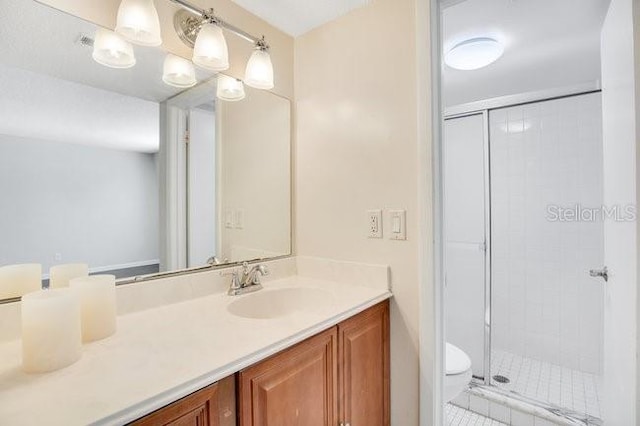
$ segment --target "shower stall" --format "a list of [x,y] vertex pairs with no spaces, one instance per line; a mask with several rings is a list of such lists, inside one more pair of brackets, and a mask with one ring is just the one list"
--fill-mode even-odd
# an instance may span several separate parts
[[473,386],[574,418],[597,422],[600,416],[603,334],[604,287],[601,279],[590,276],[590,270],[603,266],[603,218],[616,213],[603,208],[602,112],[600,92],[594,88],[585,92],[548,96],[544,99],[528,97],[512,97],[455,108],[449,111],[444,124],[444,207],[446,339],[466,352],[471,359],[474,378]]

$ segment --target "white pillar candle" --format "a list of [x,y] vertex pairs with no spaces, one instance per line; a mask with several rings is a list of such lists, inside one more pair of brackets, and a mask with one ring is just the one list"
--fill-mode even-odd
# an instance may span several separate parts
[[53,290],[41,290],[23,296],[21,309],[22,323],[22,364],[24,372],[33,373],[39,373],[51,371],[71,365],[81,357],[81,345],[80,304],[75,294],[69,289],[57,289]]
[[53,266],[50,268],[49,285],[50,289],[68,287],[70,279],[88,276],[88,264],[76,263],[78,264],[65,264]]
[[75,292],[79,299],[81,310],[81,325],[83,342],[89,342],[105,338],[116,332],[116,306],[115,275],[95,275],[93,276],[77,278],[70,280],[70,289]]
[[42,286],[42,268],[40,264],[18,264],[0,267],[0,299],[20,297],[25,294],[40,290]]

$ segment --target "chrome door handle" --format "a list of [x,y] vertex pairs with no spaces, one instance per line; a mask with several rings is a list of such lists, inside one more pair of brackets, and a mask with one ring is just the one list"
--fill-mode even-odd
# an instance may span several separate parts
[[609,272],[607,266],[605,266],[601,269],[590,269],[589,273],[591,277],[601,277],[606,282],[608,282],[609,274]]

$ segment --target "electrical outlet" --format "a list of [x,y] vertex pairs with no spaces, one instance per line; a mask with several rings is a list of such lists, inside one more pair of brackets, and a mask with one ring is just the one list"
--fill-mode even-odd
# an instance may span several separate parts
[[382,210],[367,210],[367,232],[368,238],[382,238],[383,235],[382,230]]

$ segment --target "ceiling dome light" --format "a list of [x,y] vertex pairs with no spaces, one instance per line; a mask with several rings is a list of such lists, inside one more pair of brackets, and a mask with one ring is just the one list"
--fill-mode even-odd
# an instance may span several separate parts
[[213,23],[204,23],[199,31],[195,42],[193,54],[193,62],[197,65],[206,69],[214,71],[223,71],[229,69],[228,47],[221,27]]
[[112,31],[102,28],[98,28],[95,35],[92,56],[94,60],[100,64],[108,67],[121,69],[133,67],[136,63],[132,45],[117,34]]
[[158,46],[162,43],[159,19],[157,11],[152,0],[122,0],[119,7],[117,15],[117,22],[115,31],[133,43],[145,46]]
[[248,85],[255,88],[265,90],[271,90],[274,86],[274,75],[273,68],[269,52],[268,51],[269,47],[263,38],[256,43],[256,47],[249,60],[246,66],[244,82]]
[[223,74],[219,74],[217,81],[217,97],[222,100],[227,101],[239,101],[245,98],[245,94],[244,85],[242,81],[229,76]]
[[194,86],[197,82],[195,75],[195,70],[192,62],[183,58],[172,54],[168,54],[165,59],[163,69],[163,81],[169,85],[180,88],[188,88]]
[[500,58],[504,52],[504,46],[499,42],[494,39],[488,38],[474,38],[459,43],[447,52],[445,56],[445,62],[449,67],[460,70],[475,70],[486,66],[494,62]]

